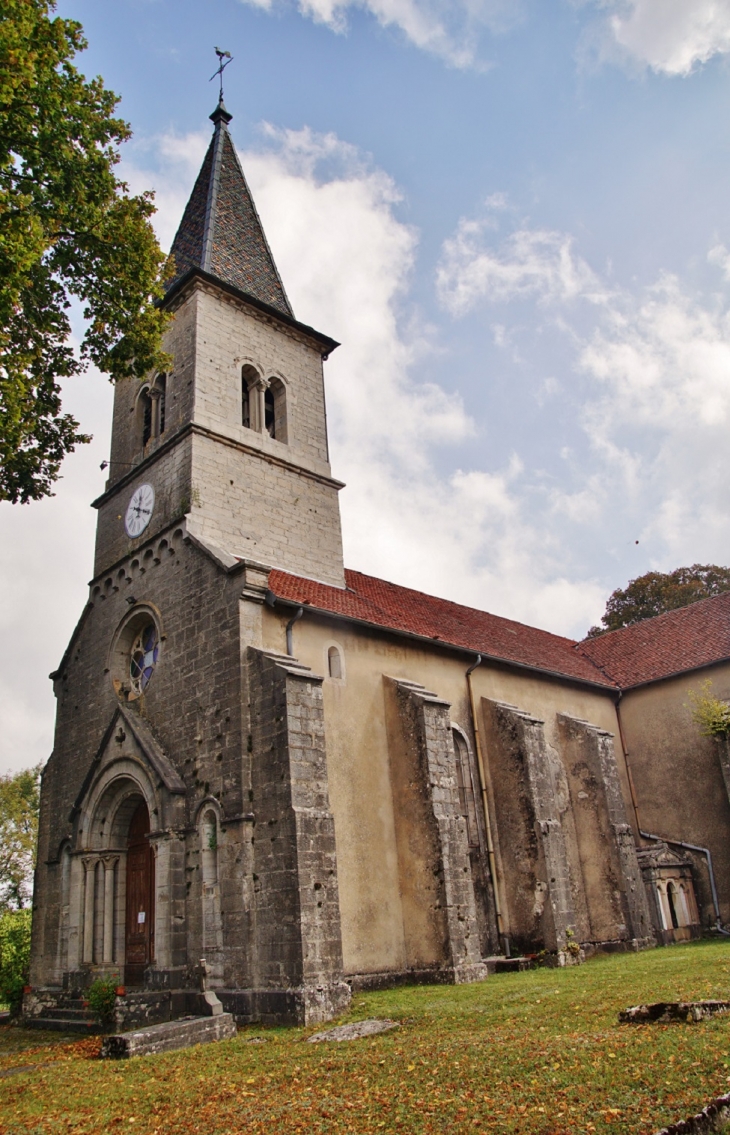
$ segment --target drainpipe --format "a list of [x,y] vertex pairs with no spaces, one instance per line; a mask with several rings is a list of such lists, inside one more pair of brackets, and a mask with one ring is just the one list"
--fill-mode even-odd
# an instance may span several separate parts
[[721,934],[730,937],[730,931],[724,929],[722,925],[715,877],[711,853],[709,848],[670,838],[646,832],[641,827],[636,793],[630,766],[628,750],[626,746],[621,720],[620,707],[623,691],[619,691],[616,706],[616,711],[620,742],[628,777],[630,793],[638,831],[641,838],[657,842],[662,842],[685,849],[694,851],[705,856],[707,864],[716,921],[715,928]]
[[620,704],[623,694],[623,690],[619,690],[616,702],[616,712],[620,743],[626,769],[633,809],[635,816],[636,826],[640,836],[642,836],[636,792],[630,765],[628,749],[626,745],[622,725],[620,709]]
[[294,615],[289,621],[286,626],[286,643],[287,653],[290,657],[294,657],[293,644],[293,627],[295,623],[303,617],[304,609],[301,605],[297,610]]
[[509,939],[505,932],[496,866],[485,771],[481,739],[475,703],[471,674],[482,663],[482,655],[478,654],[475,661],[467,670],[465,675],[468,687],[473,728],[474,732],[486,835],[489,869],[493,888],[498,935],[503,944],[506,957],[510,957],[510,946]]

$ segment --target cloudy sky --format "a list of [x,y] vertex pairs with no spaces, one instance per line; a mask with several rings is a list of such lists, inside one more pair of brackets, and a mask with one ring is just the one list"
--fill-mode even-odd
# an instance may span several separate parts
[[[156,189],[160,240],[169,245],[210,136],[215,44],[236,56],[225,77],[231,129],[297,316],[343,342],[326,367],[333,470],[348,486],[341,496],[347,565],[578,638],[599,618],[609,592],[642,572],[696,562],[730,563],[730,151],[730,0],[176,0],[59,0],[59,13],[82,21],[90,44],[79,65],[117,91],[135,134],[123,157],[124,175],[135,189]],[[91,374],[69,386],[65,400],[95,441],[68,460],[55,498],[23,507],[0,504],[0,769],[43,761],[51,749],[54,705],[47,674],[57,664],[84,603],[92,565],[95,514],[88,504],[103,488],[112,392],[103,376]]]

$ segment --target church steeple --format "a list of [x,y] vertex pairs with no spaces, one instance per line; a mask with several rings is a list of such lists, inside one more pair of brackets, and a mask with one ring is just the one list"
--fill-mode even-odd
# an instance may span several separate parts
[[232,117],[221,100],[210,117],[216,128],[171,249],[175,264],[175,275],[168,285],[168,291],[190,272],[196,269],[216,278],[291,318],[293,312],[277,269],[228,129]]

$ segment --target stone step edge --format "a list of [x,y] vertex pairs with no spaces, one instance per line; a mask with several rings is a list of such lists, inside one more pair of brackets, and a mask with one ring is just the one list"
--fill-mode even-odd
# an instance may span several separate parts
[[229,1013],[219,1013],[212,1016],[187,1017],[123,1033],[107,1036],[103,1039],[100,1057],[110,1059],[124,1059],[133,1056],[151,1055],[235,1037],[237,1030],[233,1015]]

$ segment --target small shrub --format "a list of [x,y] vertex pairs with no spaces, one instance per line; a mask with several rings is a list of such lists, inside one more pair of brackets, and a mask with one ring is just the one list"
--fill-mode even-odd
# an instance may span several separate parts
[[566,938],[565,949],[571,956],[576,958],[580,956],[581,952],[581,947],[579,942],[575,936],[575,932],[570,928],[566,928]]
[[98,1018],[103,1027],[113,1027],[115,1022],[115,1015],[117,982],[112,980],[96,979],[87,991],[86,999],[91,1009]]
[[19,910],[4,910],[0,916],[0,1002],[7,1005],[13,1015],[19,1014],[22,1004],[23,988],[28,983],[30,955],[31,927],[31,911],[29,907]]
[[711,692],[712,681],[707,679],[701,686],[699,691],[689,690],[688,695],[690,700],[693,721],[700,727],[700,731],[703,736],[727,736],[730,732],[730,704],[715,697]]

